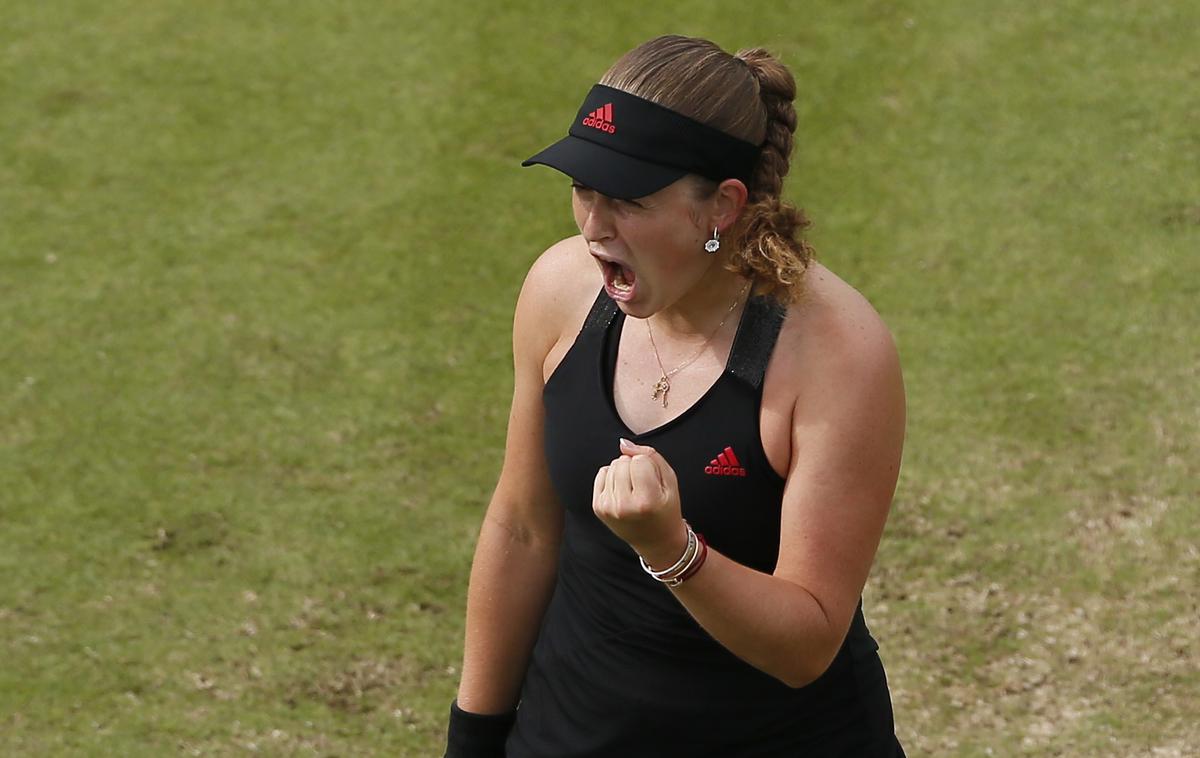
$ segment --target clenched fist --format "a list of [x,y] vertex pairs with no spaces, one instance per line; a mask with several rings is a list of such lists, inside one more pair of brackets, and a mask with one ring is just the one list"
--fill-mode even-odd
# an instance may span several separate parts
[[682,555],[687,544],[687,533],[682,518],[677,479],[673,469],[653,447],[635,445],[627,440],[620,439],[620,456],[599,470],[594,481],[593,510],[600,520],[644,558],[651,567],[661,569],[670,566]]

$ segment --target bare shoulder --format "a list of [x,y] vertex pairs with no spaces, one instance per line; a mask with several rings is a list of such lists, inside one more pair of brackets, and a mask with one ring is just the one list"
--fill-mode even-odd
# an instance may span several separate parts
[[514,348],[520,351],[521,345],[540,361],[548,361],[566,336],[573,337],[581,326],[591,305],[603,283],[598,270],[588,251],[586,243],[581,236],[577,235],[562,240],[549,247],[535,260],[525,278],[518,301],[514,321]]
[[837,386],[871,377],[884,381],[899,378],[899,363],[896,346],[890,331],[876,310],[862,294],[823,265],[814,263],[807,273],[805,293],[799,301],[789,306],[788,317],[781,332],[777,349],[781,379],[788,383],[798,380],[807,385],[832,382]]

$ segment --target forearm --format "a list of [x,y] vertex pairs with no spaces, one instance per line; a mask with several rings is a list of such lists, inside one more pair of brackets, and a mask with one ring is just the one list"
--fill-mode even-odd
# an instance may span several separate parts
[[[678,600],[712,637],[744,661],[794,687],[803,686],[818,677],[830,665],[845,632],[833,629],[818,600],[809,592],[794,582],[755,570],[733,561],[710,548],[704,564],[694,576],[671,590]],[[653,560],[647,557],[651,565],[662,569],[674,560],[660,556]]]
[[459,707],[472,713],[498,713],[511,710],[516,706],[520,687],[538,630],[552,591],[557,564],[558,538],[540,538],[490,516],[484,522],[476,549],[468,592],[463,669],[458,695]]

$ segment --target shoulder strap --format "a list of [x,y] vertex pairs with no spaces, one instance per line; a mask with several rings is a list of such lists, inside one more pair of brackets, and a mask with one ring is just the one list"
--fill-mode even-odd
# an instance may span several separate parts
[[605,332],[612,321],[618,309],[615,303],[607,294],[602,287],[581,329],[581,333]]
[[748,301],[743,321],[736,335],[729,360],[727,370],[757,390],[761,388],[767,366],[786,314],[786,308],[775,300],[764,296],[755,296]]

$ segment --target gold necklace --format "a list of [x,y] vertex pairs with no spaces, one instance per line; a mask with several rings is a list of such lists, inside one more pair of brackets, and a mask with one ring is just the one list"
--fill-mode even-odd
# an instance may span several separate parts
[[663,365],[655,344],[649,318],[646,319],[649,337],[655,357],[662,373],[661,378],[655,383],[651,400],[657,400],[661,394],[663,407],[666,408],[668,403],[667,397],[671,386],[669,378],[695,361],[704,351],[712,340],[721,329],[743,296],[752,284],[748,281],[733,302],[721,321],[701,346],[697,352],[685,361],[668,372]]

